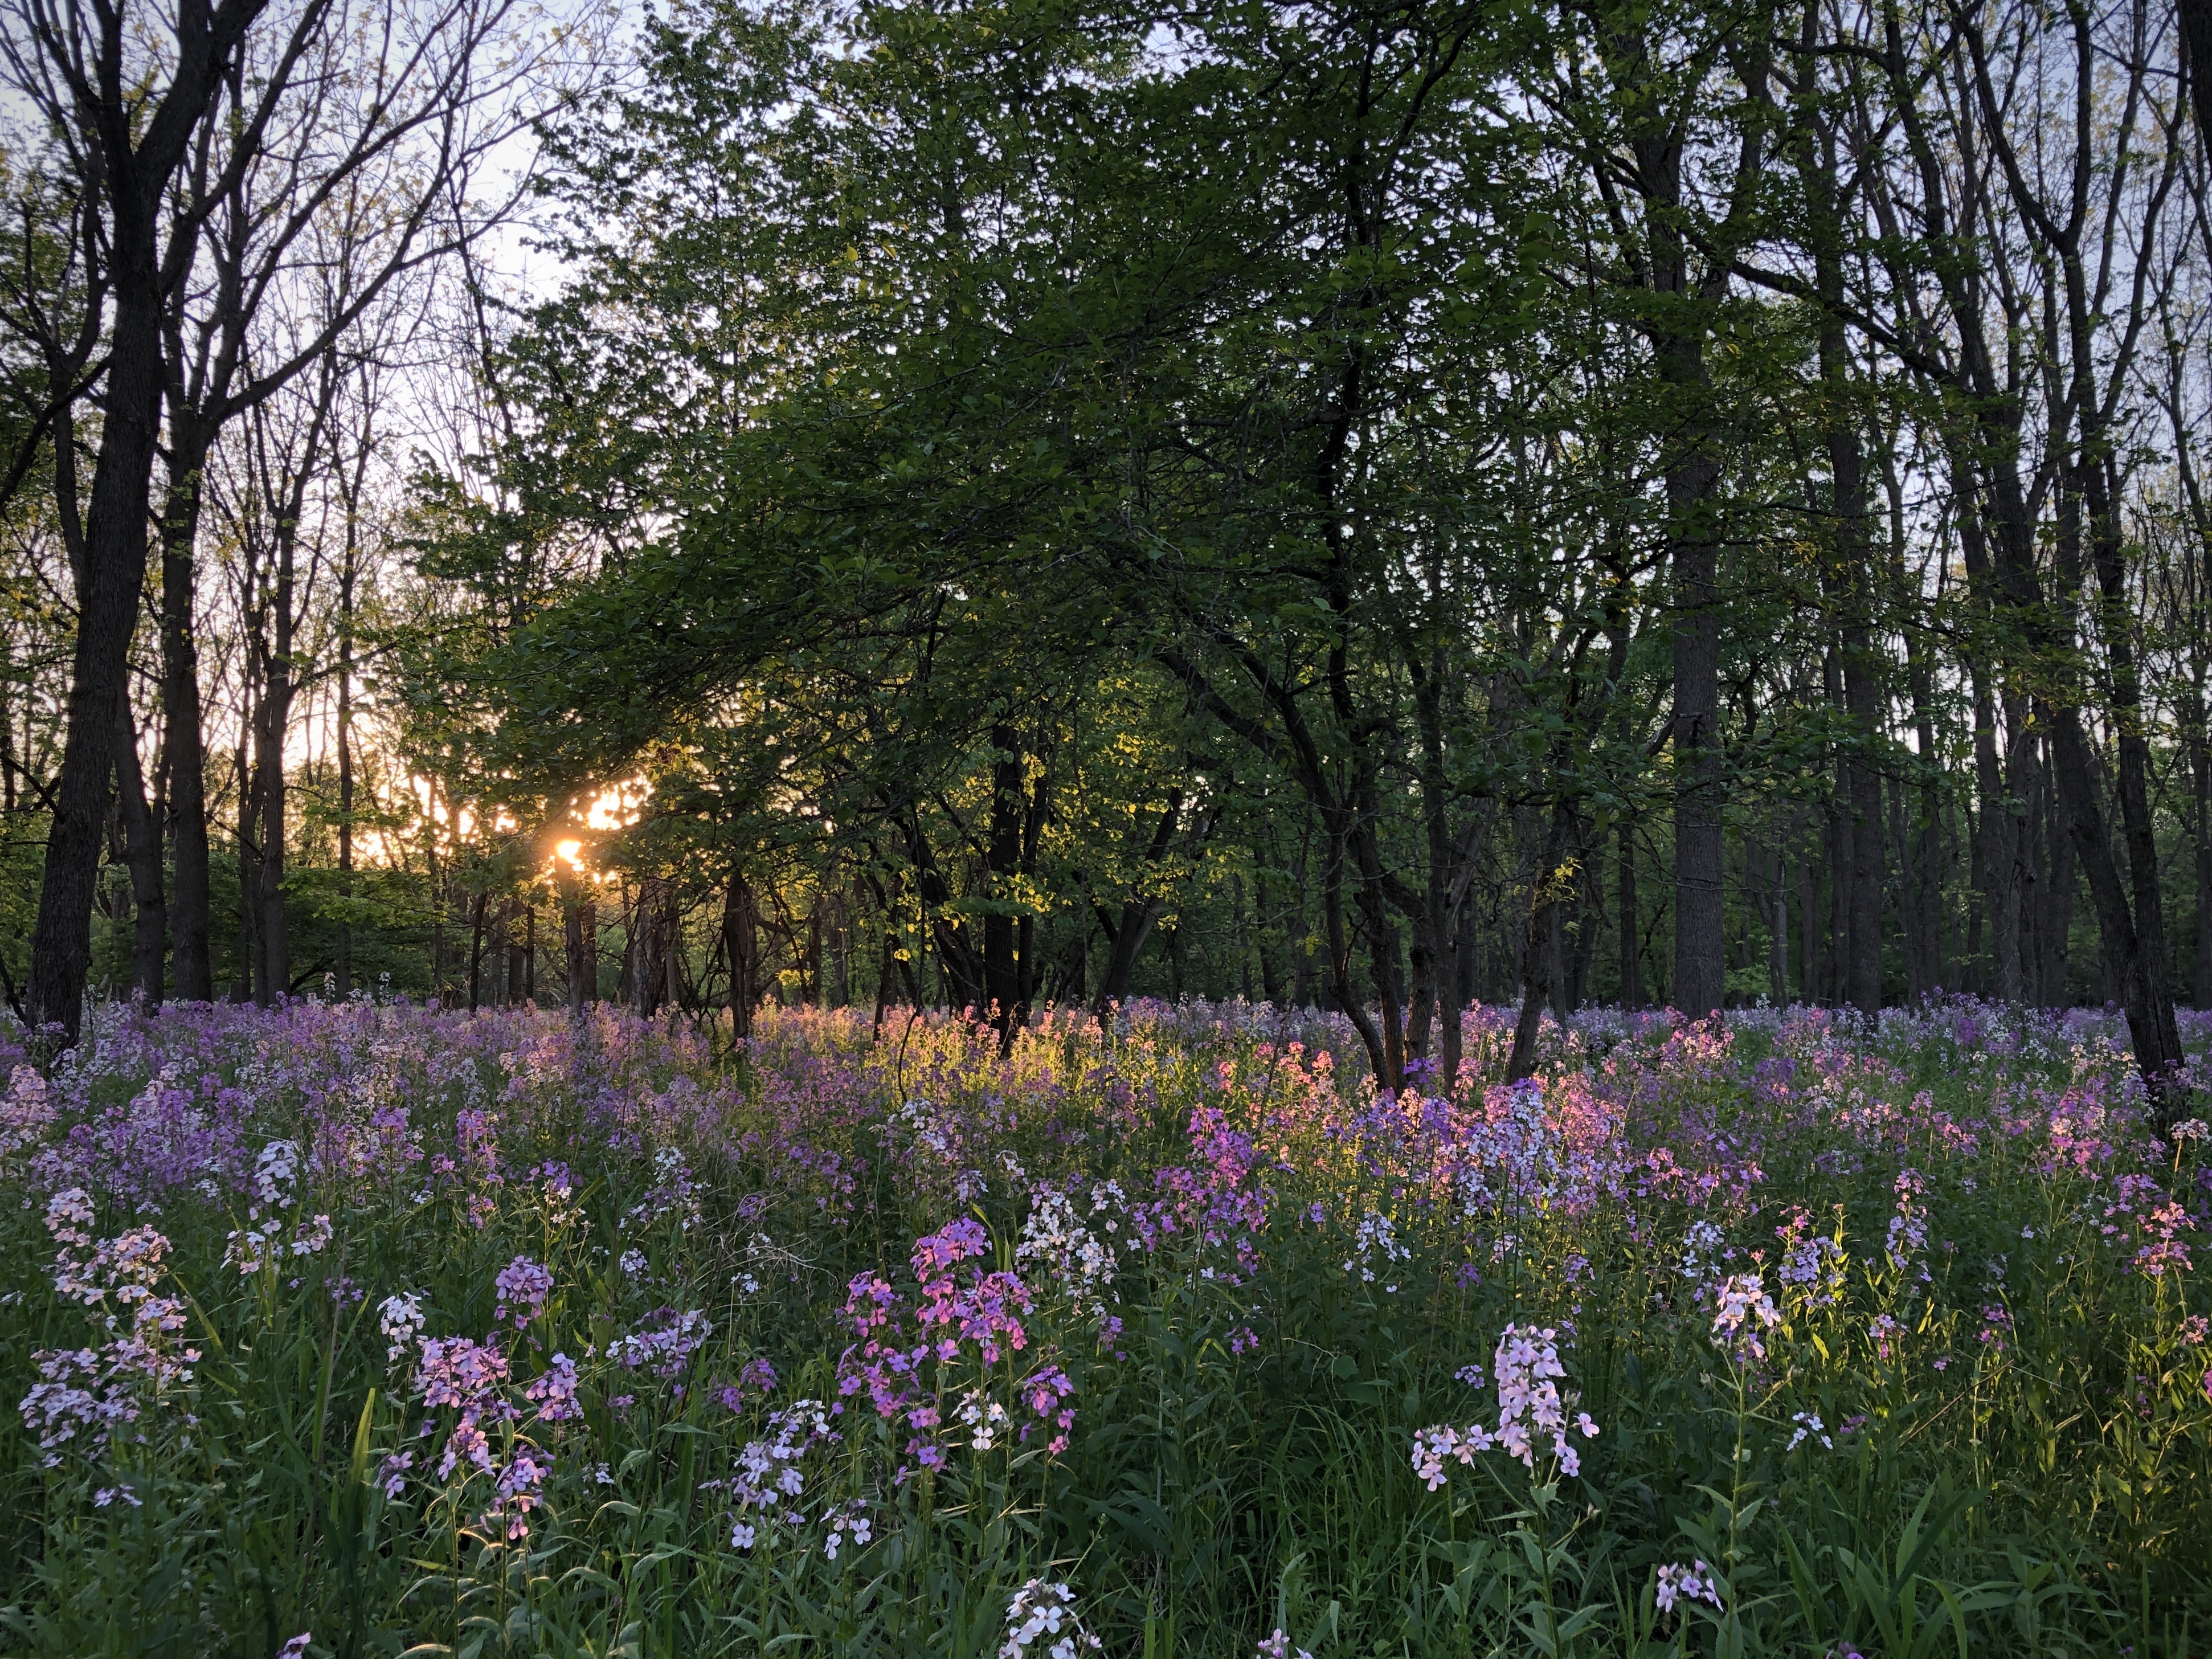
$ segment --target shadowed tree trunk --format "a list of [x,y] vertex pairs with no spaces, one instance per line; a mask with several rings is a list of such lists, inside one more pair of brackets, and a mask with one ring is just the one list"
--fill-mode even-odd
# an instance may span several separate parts
[[[726,884],[722,925],[723,947],[729,975],[728,1004],[734,1038],[749,1039],[760,994],[757,980],[759,963],[757,900],[744,875],[733,873]],[[884,994],[888,991],[893,944],[886,936],[883,980],[879,984],[878,1023]]]
[[597,933],[596,908],[588,889],[578,883],[575,890],[563,894],[563,927],[568,1012],[572,1018],[580,1018],[597,1000]]

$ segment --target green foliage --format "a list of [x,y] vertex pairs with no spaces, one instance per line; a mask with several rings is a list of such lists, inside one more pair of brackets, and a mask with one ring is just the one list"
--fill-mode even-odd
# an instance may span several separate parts
[[[925,1020],[871,1048],[863,1022],[805,1013],[769,1021],[738,1079],[716,1070],[696,1040],[619,1020],[465,1019],[365,1006],[118,1026],[48,1130],[131,1106],[149,1058],[182,1040],[218,1069],[233,1183],[218,1202],[166,1178],[152,1148],[43,1165],[19,1139],[12,1166],[137,1182],[172,1249],[154,1293],[182,1297],[197,1373],[91,1462],[71,1443],[49,1471],[14,1415],[6,1419],[5,1627],[27,1655],[267,1654],[309,1629],[308,1656],[753,1654],[767,1649],[979,1657],[1000,1650],[1008,1598],[1033,1577],[1066,1581],[1108,1652],[1243,1659],[1273,1630],[1311,1654],[1872,1655],[2190,1653],[2208,1616],[2206,1352],[2186,1267],[2149,1275],[2099,1231],[2116,1193],[2143,1237],[2156,1182],[2192,1191],[2201,1146],[2142,1164],[2105,1102],[2124,1063],[2105,1037],[1980,1027],[1987,1007],[1853,1040],[1812,1019],[1745,1024],[1731,1055],[1689,1038],[1574,1036],[1550,1050],[1542,1113],[1570,1145],[1601,1128],[1608,1077],[1658,1097],[1652,1127],[1686,1179],[1583,1198],[1567,1170],[1534,1188],[1495,1164],[1504,1208],[1424,1203],[1387,1109],[1246,1030],[1149,1016],[1114,1042],[1077,1024],[1030,1034],[1002,1061],[988,1031]],[[912,1425],[878,1419],[848,1352],[868,1274],[903,1279],[910,1241],[967,1217],[989,1247],[975,1267],[1028,1276],[1024,1349],[938,1380],[946,1407],[1064,1364],[1074,1427],[1056,1455],[1035,1434],[921,1467]],[[381,1300],[417,1294],[428,1338],[490,1331],[514,1400],[575,1356],[580,1417],[483,1416],[492,1469],[538,1446],[551,1471],[511,1534],[488,1476],[433,1469],[458,1419],[422,1397],[419,1346],[378,1330]],[[1425,1425],[1487,1416],[1501,1328],[1559,1331],[1571,1388],[1597,1426],[1572,1474],[1548,1455],[1448,1461],[1433,1491],[1407,1465]],[[28,1386],[30,1352],[84,1341],[86,1310],[51,1288],[35,1200],[0,1208],[9,1386]],[[793,1525],[738,1502],[734,1481],[797,1401],[840,1402],[836,1439],[805,1443]],[[257,1194],[248,1173],[268,1139],[333,1139],[341,1121],[397,1139],[350,1176],[311,1167]],[[1759,1261],[1778,1316],[1754,1363],[1717,1333],[1714,1286]],[[1060,1190],[1117,1265],[1059,1277],[1039,1205]],[[663,1373],[614,1357],[676,1308],[704,1312],[712,1334]],[[1155,1167],[1212,1194],[1214,1220],[1162,1231]],[[548,1291],[508,1321],[494,1277],[517,1256],[548,1268]],[[1715,1595],[1658,1605],[1656,1570],[1695,1560]],[[1235,1146],[1193,1120],[1218,1109],[1265,1147],[1248,1188]],[[988,1144],[1027,1173],[981,1182],[955,1166]],[[1462,1097],[1497,1130],[1514,1120],[1503,1090]],[[871,1533],[825,1542],[830,1518],[857,1503]],[[1826,1231],[1809,1277],[1781,1263]],[[280,1246],[246,1272],[248,1225]],[[102,1235],[135,1218],[103,1200]]]

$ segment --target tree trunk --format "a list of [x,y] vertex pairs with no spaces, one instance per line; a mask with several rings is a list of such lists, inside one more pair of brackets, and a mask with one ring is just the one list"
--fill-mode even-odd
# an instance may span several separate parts
[[206,445],[201,423],[190,414],[173,414],[170,481],[161,517],[162,701],[170,779],[170,830],[175,896],[170,915],[176,995],[180,1000],[204,1001],[213,998],[204,712],[199,684],[195,610],[196,546]]
[[2201,707],[2203,692],[2200,684],[2197,692],[2200,711],[2192,757],[2195,811],[2194,863],[2196,906],[2196,933],[2194,1003],[2198,1009],[2212,1009],[2212,745],[2205,742]]
[[501,931],[507,945],[505,981],[503,988],[503,1000],[508,1006],[519,1006],[526,1000],[526,948],[523,931],[516,927],[517,912],[521,908],[518,901],[511,897],[503,902]]
[[79,1036],[90,957],[91,925],[125,682],[128,649],[137,618],[147,555],[147,504],[161,398],[161,307],[153,246],[155,198],[118,211],[112,271],[115,306],[109,343],[100,454],[92,485],[61,769],[56,788],[31,950],[25,1009],[30,1025],[58,1026],[66,1044]]
[[[1092,1005],[1092,1015],[1103,1026],[1110,1007],[1126,999],[1133,964],[1165,904],[1159,896],[1141,894],[1124,899],[1117,924],[1101,910],[1097,917],[1109,940],[1109,957]],[[1181,817],[1184,798],[1180,787],[1171,789],[1146,848],[1145,863],[1156,868],[1166,860]]]
[[[726,886],[722,924],[723,946],[729,974],[728,1003],[734,1039],[748,1039],[751,1034],[753,1018],[759,995],[757,901],[743,874],[732,874]],[[884,945],[884,979],[878,992],[878,1024],[892,963],[893,944],[887,934]]]
[[[240,952],[238,971],[234,982],[234,999],[240,1003],[252,1002],[263,966],[260,937],[258,812],[262,791],[260,774],[251,758],[252,749],[251,726],[258,714],[248,712],[248,731],[241,733],[234,763],[240,795],[238,838]],[[442,935],[434,935],[434,974],[441,941]],[[437,891],[434,866],[432,883],[434,895]]]
[[1517,1082],[1533,1074],[1542,1013],[1552,995],[1552,982],[1558,963],[1556,923],[1565,885],[1557,876],[1566,840],[1565,809],[1553,809],[1531,886],[1529,905],[1523,939],[1522,1001],[1507,1067],[1507,1082]]
[[1786,840],[1778,834],[1775,841],[1770,945],[1770,1000],[1776,1007],[1786,1006],[1790,1000],[1789,974],[1789,873]]
[[[1835,779],[1827,805],[1829,873],[1830,877],[1828,945],[1822,1000],[1839,1006],[1850,1002],[1851,934],[1856,867],[1854,778],[1847,753],[1835,754]],[[1842,690],[1841,665],[1835,654],[1830,652],[1823,666],[1830,704],[1848,709]]]
[[1647,1001],[1643,975],[1641,919],[1636,878],[1633,819],[1624,817],[1618,828],[1617,899],[1620,923],[1620,996],[1624,1007],[1640,1010]]
[[154,811],[147,801],[135,727],[127,696],[118,708],[115,739],[117,808],[134,900],[134,927],[131,964],[131,994],[147,1012],[157,1009],[162,1000],[166,933],[161,851]]
[[1262,995],[1266,1001],[1278,1009],[1283,1006],[1285,989],[1279,961],[1270,946],[1276,930],[1271,926],[1272,913],[1268,883],[1264,872],[1255,872],[1255,901],[1257,907],[1255,932],[1255,940]]
[[563,927],[568,1012],[573,1018],[580,1018],[597,1000],[596,908],[587,888],[563,896]]
[[289,994],[290,965],[286,912],[283,890],[286,865],[287,781],[284,772],[283,750],[290,701],[289,653],[275,669],[264,698],[257,770],[261,783],[260,839],[257,865],[256,900],[262,969],[259,1000],[264,1006],[273,1006]]
[[[1799,967],[1798,999],[1811,1005],[1820,1001],[1819,939],[1820,930],[1817,861],[1814,857],[1801,855],[1797,866]],[[1802,838],[1807,829],[1797,810],[1792,809],[1793,834]]]
[[1725,987],[1723,884],[1723,776],[1719,726],[1717,549],[1701,519],[1719,474],[1717,464],[1701,453],[1668,469],[1667,488],[1670,514],[1684,522],[1670,533],[1676,618],[1674,632],[1676,923],[1673,1002],[1680,1012],[1698,1018],[1721,1007]]
[[1382,1036],[1352,980],[1351,951],[1343,906],[1346,854],[1343,833],[1333,824],[1327,829],[1322,896],[1326,942],[1329,957],[1331,994],[1337,1011],[1344,1013],[1360,1036],[1379,1087],[1395,1088],[1399,1079],[1392,1075]]
[[471,945],[466,982],[468,1011],[473,1015],[480,1008],[482,987],[481,972],[484,942],[488,892],[480,890],[474,895],[470,905]]
[[[2129,1001],[2131,1042],[2157,1116],[2162,1123],[2178,1117],[2185,1092],[2172,1082],[2172,1075],[2185,1066],[2168,980],[2167,948],[2149,781],[2154,764],[2145,732],[2133,617],[2130,611],[2116,461],[2103,457],[2086,468],[2090,550],[2101,605],[2100,629],[2111,678],[2111,715],[2118,753],[2118,790],[2132,898],[2131,927],[2124,939],[2130,957]],[[2076,811],[2076,826],[2087,828],[2088,814]]]
[[[1999,700],[1990,665],[1978,651],[1968,651],[1966,663],[1973,698],[1977,832],[1973,842],[1988,955],[1984,992],[2003,1002],[2021,1002],[2027,994],[2021,951],[2021,920],[2018,821],[2008,801],[2000,746]],[[1962,504],[1957,527],[1975,608],[1984,617],[1997,622],[2015,601],[2002,571],[1993,568],[1984,520],[1975,504],[1976,484],[1963,453],[1954,448],[1951,459],[1953,488]],[[2003,702],[2008,717],[2014,712],[2009,695]]]
[[[340,615],[336,723],[336,739],[338,794],[337,835],[340,892],[343,902],[349,902],[354,894],[355,856],[353,826],[354,774],[350,731],[352,718],[351,688],[355,593],[356,578],[356,513],[349,502],[344,554],[340,579]],[[343,908],[336,930],[335,988],[341,1001],[351,998],[352,988],[350,921]]]
[[986,1015],[1000,1034],[1002,1042],[1009,1042],[1023,1012],[1022,965],[1017,946],[1017,918],[1011,908],[1011,887],[1019,872],[1024,811],[1024,746],[1020,732],[1003,722],[992,731],[994,750],[986,896],[991,906],[983,918],[983,975]]

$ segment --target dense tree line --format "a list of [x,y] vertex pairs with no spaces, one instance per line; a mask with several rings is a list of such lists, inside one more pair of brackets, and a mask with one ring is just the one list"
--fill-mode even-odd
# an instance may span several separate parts
[[[87,978],[150,995],[283,994],[373,949],[400,984],[457,996],[727,1006],[739,1032],[763,996],[969,1006],[1009,1024],[1036,1006],[1183,992],[1321,1001],[1346,1012],[1381,1077],[1458,1060],[1456,1008],[1479,999],[1521,1007],[1520,1061],[1546,1006],[1808,999],[1871,1009],[1951,987],[2025,1001],[2122,1003],[2147,1076],[2179,1063],[2174,1002],[2212,998],[2212,734],[2206,730],[2207,171],[2177,17],[2143,3],[1353,4],[1273,8],[685,3],[639,19],[633,61],[605,84],[491,53],[500,14],[436,13],[398,104],[465,134],[356,196],[343,112],[240,134],[240,89],[288,82],[210,70],[147,213],[161,386],[137,391],[121,168],[83,98],[52,92],[48,131],[9,154],[21,242],[9,282],[12,576],[4,756],[15,915],[46,845],[26,1009],[67,1024]],[[544,155],[532,231],[559,273],[529,295],[501,289],[477,255],[490,209],[452,179],[526,110]],[[216,64],[362,38],[307,10],[201,19]],[[131,635],[127,570],[149,568],[101,493],[114,449],[161,545]],[[34,7],[9,73],[40,87],[77,58]],[[194,596],[221,589],[222,661],[195,647]],[[130,884],[95,893],[101,847]]]

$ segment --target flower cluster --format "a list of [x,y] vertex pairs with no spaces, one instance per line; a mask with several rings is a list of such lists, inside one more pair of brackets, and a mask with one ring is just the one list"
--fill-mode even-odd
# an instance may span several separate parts
[[[452,1410],[455,1414],[434,1472],[439,1481],[449,1480],[458,1473],[465,1484],[482,1476],[491,1483],[488,1505],[477,1514],[476,1523],[490,1540],[512,1542],[528,1536],[530,1514],[544,1503],[543,1486],[554,1465],[551,1455],[517,1433],[506,1432],[506,1460],[498,1457],[487,1429],[510,1430],[525,1414],[504,1393],[511,1375],[507,1357],[489,1345],[457,1338],[419,1338],[419,1356],[412,1390],[428,1411]],[[526,1400],[538,1407],[538,1417],[554,1423],[581,1415],[575,1401],[576,1375],[565,1356],[556,1355],[548,1370],[523,1390]],[[388,1496],[397,1496],[413,1465],[412,1453],[402,1451],[386,1457],[379,1477]],[[435,1419],[425,1419],[419,1431],[426,1437],[434,1432]]]
[[1796,1425],[1785,1449],[1794,1450],[1809,1438],[1816,1438],[1823,1448],[1833,1450],[1833,1439],[1826,1431],[1824,1423],[1818,1414],[1802,1411],[1792,1414],[1791,1421]]
[[1793,1308],[1802,1310],[1832,1308],[1842,1303],[1846,1287],[1849,1257],[1844,1247],[1840,1212],[1832,1234],[1812,1233],[1810,1212],[1802,1206],[1792,1206],[1786,1222],[1774,1231],[1782,1245],[1777,1275],[1784,1296]]
[[32,1066],[20,1065],[14,1066],[7,1095],[0,1100],[0,1170],[6,1169],[45,1143],[58,1117],[44,1077]]
[[426,1323],[418,1292],[398,1292],[386,1297],[379,1306],[379,1329],[387,1342],[387,1368],[396,1372],[411,1357]]
[[[807,1486],[803,1461],[816,1447],[836,1443],[842,1438],[831,1426],[838,1407],[815,1400],[800,1400],[769,1416],[766,1437],[750,1442],[738,1455],[735,1474],[727,1484],[738,1511],[732,1523],[731,1547],[749,1551],[760,1540],[761,1528],[780,1519],[795,1529],[805,1519],[799,1504]],[[860,1543],[867,1541],[865,1517],[846,1518],[830,1530],[840,1541],[848,1531]]]
[[525,1387],[525,1398],[538,1408],[536,1414],[539,1420],[554,1423],[580,1419],[584,1413],[578,1397],[580,1380],[575,1364],[563,1352],[552,1354],[545,1370]]
[[1891,1268],[1900,1274],[1914,1272],[1922,1283],[1929,1282],[1930,1273],[1922,1256],[1926,1246],[1928,1209],[1917,1200],[1927,1190],[1927,1179],[1919,1170],[1908,1167],[1900,1171],[1893,1186],[1896,1197],[1895,1211],[1887,1226],[1886,1257]]
[[1672,1613],[1680,1601],[1705,1601],[1717,1609],[1722,1606],[1717,1585],[1711,1569],[1701,1559],[1686,1567],[1679,1564],[1668,1564],[1658,1568],[1655,1595],[1656,1607],[1661,1613]]
[[673,1219],[679,1233],[690,1231],[698,1223],[701,1213],[699,1191],[683,1154],[674,1146],[663,1146],[655,1152],[653,1167],[655,1182],[641,1200],[623,1215],[621,1224],[627,1230],[646,1230],[665,1219]]
[[89,1458],[103,1456],[118,1430],[137,1423],[145,1409],[191,1384],[201,1352],[178,1340],[185,1323],[184,1299],[157,1294],[171,1242],[151,1227],[140,1226],[106,1240],[93,1236],[95,1216],[89,1197],[81,1188],[56,1193],[47,1205],[45,1224],[58,1246],[52,1279],[58,1296],[84,1307],[95,1328],[108,1338],[95,1347],[35,1351],[30,1358],[40,1377],[18,1404],[26,1429],[37,1436],[43,1465],[56,1468],[72,1443]]
[[1763,1364],[1766,1358],[1765,1335],[1780,1323],[1780,1314],[1765,1290],[1761,1273],[1729,1276],[1716,1291],[1716,1312],[1711,1328],[1714,1340],[1727,1350],[1738,1364],[1748,1367]]
[[[1375,1265],[1379,1260],[1387,1272],[1393,1265],[1410,1261],[1412,1254],[1398,1239],[1389,1218],[1370,1208],[1363,1216],[1356,1230],[1352,1257],[1343,1262],[1341,1270],[1348,1275],[1356,1273],[1364,1283],[1374,1283],[1377,1278]],[[1386,1285],[1386,1291],[1395,1292],[1397,1285]]]
[[[1540,1437],[1561,1475],[1571,1478],[1580,1473],[1580,1453],[1569,1438],[1570,1414],[1578,1397],[1561,1395],[1557,1383],[1565,1378],[1554,1328],[1529,1329],[1507,1325],[1494,1355],[1499,1417],[1495,1431],[1477,1422],[1463,1430],[1449,1424],[1432,1425],[1415,1433],[1413,1467],[1432,1492],[1445,1484],[1449,1460],[1471,1467],[1475,1454],[1499,1449],[1534,1473]],[[1572,1425],[1586,1437],[1596,1437],[1600,1429],[1586,1412],[1575,1412]]]
[[553,1276],[545,1267],[526,1255],[518,1255],[495,1276],[495,1288],[498,1297],[495,1317],[503,1323],[511,1315],[517,1330],[525,1328],[541,1315],[553,1289]]
[[981,1272],[966,1265],[988,1252],[990,1239],[979,1223],[964,1217],[916,1241],[910,1255],[918,1292],[911,1304],[879,1275],[861,1274],[849,1286],[845,1314],[860,1340],[841,1358],[838,1389],[842,1397],[866,1394],[879,1419],[910,1431],[902,1453],[924,1470],[942,1468],[947,1458],[944,1429],[957,1424],[956,1441],[979,1453],[1024,1443],[1039,1430],[1046,1431],[1048,1453],[1064,1451],[1073,1421],[1073,1382],[1045,1349],[1033,1346],[1024,1322],[1035,1307],[1035,1293],[1024,1279],[1006,1271]]
[[[500,1391],[509,1376],[507,1358],[497,1350],[465,1338],[422,1340],[413,1390],[429,1410],[451,1407],[458,1413],[457,1423],[448,1437],[438,1468],[439,1479],[447,1479],[463,1462],[483,1473],[490,1473],[493,1461],[483,1424],[510,1420],[518,1413]],[[427,1434],[434,1425],[427,1420],[422,1427]]]
[[1076,1659],[1079,1654],[1099,1650],[1103,1644],[1097,1637],[1085,1630],[1077,1614],[1073,1593],[1069,1585],[1037,1577],[1030,1579],[1009,1601],[1006,1617],[1007,1634],[999,1650],[1000,1659],[1029,1659],[1031,1647],[1040,1647],[1042,1659]]
[[317,1255],[328,1247],[335,1233],[330,1215],[319,1213],[295,1223],[289,1239],[285,1237],[281,1218],[273,1217],[242,1230],[234,1230],[228,1236],[225,1262],[235,1267],[242,1277],[253,1277],[288,1259]]
[[780,1384],[775,1366],[764,1358],[756,1357],[747,1362],[740,1370],[736,1382],[722,1386],[715,1394],[725,1409],[733,1413],[741,1410],[750,1400],[771,1395]]
[[665,1381],[682,1377],[693,1354],[712,1333],[713,1322],[700,1310],[680,1311],[664,1306],[649,1314],[629,1333],[608,1345],[607,1358],[629,1370],[647,1370]]
[[1091,1190],[1088,1219],[1079,1212],[1073,1193],[1058,1185],[1044,1182],[1032,1188],[1030,1210],[1014,1255],[1018,1265],[1040,1267],[1072,1299],[1103,1322],[1107,1317],[1119,1264],[1109,1237],[1116,1233],[1127,1205],[1118,1182],[1095,1182]]

